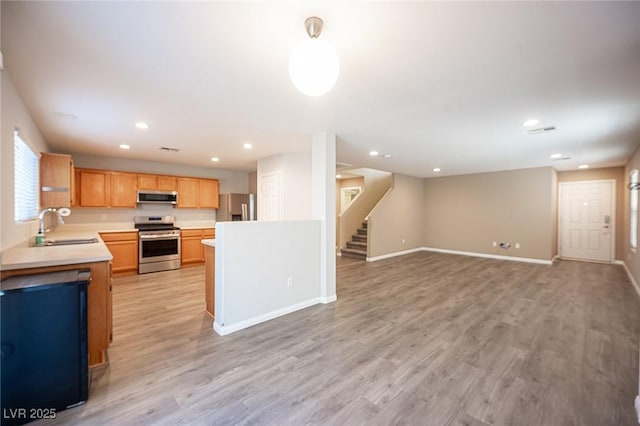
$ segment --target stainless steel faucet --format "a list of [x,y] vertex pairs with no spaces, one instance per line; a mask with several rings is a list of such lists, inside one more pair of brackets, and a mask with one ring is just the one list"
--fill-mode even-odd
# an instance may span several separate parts
[[[58,218],[59,223],[65,224],[64,223],[63,215],[58,210],[62,210],[66,208],[45,208],[40,211],[38,215],[39,224],[39,228],[38,233],[44,235],[45,231],[44,224],[44,219],[47,213],[51,212],[56,214]],[[65,209],[67,210],[62,212],[63,213],[69,212],[69,209]],[[69,214],[64,214],[67,215]]]

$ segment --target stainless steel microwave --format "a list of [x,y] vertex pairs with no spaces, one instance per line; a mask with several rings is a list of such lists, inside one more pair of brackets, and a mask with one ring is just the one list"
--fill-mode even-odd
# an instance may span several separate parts
[[149,204],[169,204],[176,205],[177,201],[178,195],[176,191],[166,191],[144,190],[137,190],[137,203],[142,204],[148,203]]

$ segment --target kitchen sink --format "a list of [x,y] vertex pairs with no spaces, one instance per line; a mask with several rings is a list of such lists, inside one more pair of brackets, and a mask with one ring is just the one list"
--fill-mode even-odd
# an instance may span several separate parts
[[85,244],[89,244],[98,243],[98,238],[79,238],[77,239],[53,239],[45,240],[44,246],[53,246],[70,245]]

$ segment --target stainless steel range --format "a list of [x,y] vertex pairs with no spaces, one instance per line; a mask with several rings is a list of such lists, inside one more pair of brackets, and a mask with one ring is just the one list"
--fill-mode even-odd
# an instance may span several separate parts
[[139,274],[175,269],[181,268],[181,254],[180,229],[174,226],[175,216],[134,216],[135,228],[139,230],[139,266],[138,270]]

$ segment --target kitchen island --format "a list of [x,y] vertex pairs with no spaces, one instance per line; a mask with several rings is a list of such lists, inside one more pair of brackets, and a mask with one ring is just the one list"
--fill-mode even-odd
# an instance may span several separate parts
[[13,247],[2,252],[2,259],[0,263],[0,278],[3,280],[10,277],[78,269],[91,269],[91,281],[88,287],[88,340],[89,366],[93,367],[106,363],[107,359],[106,353],[112,338],[111,262],[112,256],[105,244],[99,237],[98,232],[86,231],[79,232],[53,232],[47,235],[47,239],[87,239],[96,238],[96,243],[53,246],[29,247],[27,242]]
[[206,311],[213,319],[215,315],[214,309],[215,305],[215,239],[204,239],[200,241],[204,245],[205,251],[205,289]]

